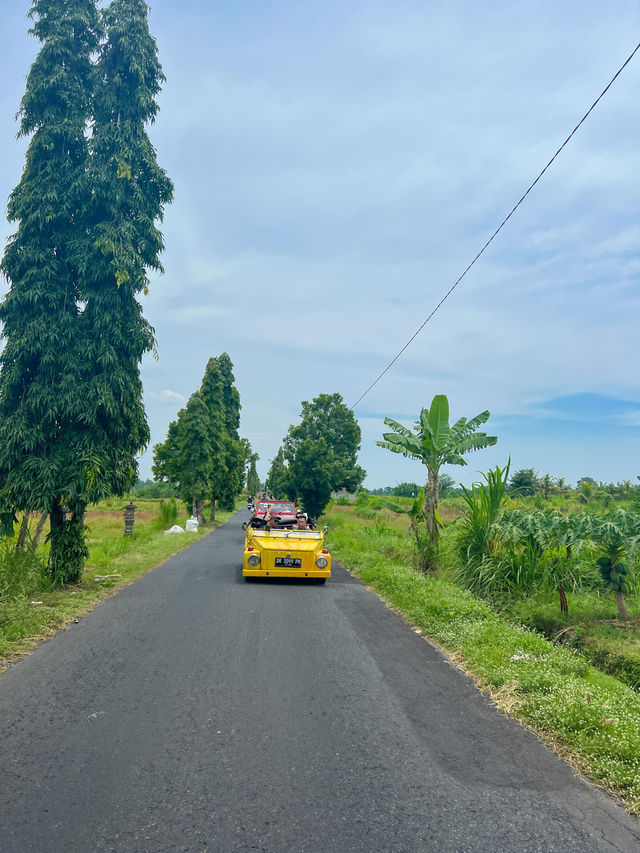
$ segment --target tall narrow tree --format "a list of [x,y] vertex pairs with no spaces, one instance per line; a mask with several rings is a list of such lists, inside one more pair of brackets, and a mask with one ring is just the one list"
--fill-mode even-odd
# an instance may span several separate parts
[[178,422],[174,420],[169,424],[167,436],[164,442],[158,443],[153,447],[153,459],[152,472],[156,481],[168,483],[179,492],[180,481],[179,458],[179,445]]
[[259,458],[258,453],[251,453],[249,457],[249,467],[247,477],[247,490],[250,496],[255,496],[260,488],[260,483],[257,471],[257,467],[256,464]]
[[295,491],[292,495],[292,484],[289,470],[285,462],[283,448],[280,447],[270,466],[265,483],[266,488],[279,500],[291,495],[295,499]]
[[239,438],[240,411],[241,407],[239,393],[234,383],[233,365],[229,356],[226,352],[220,355],[217,360],[222,379],[222,388],[226,433],[224,452],[225,465],[227,472],[220,497],[220,508],[230,511],[234,508],[235,500],[241,489],[242,473],[244,465],[244,454]]
[[225,413],[223,379],[218,360],[214,358],[210,358],[205,369],[200,391],[203,400],[207,408],[209,416],[208,436],[211,452],[211,465],[209,489],[209,496],[211,501],[210,520],[215,520],[216,503],[225,492],[226,487],[225,482],[228,475],[227,462],[227,446],[226,417]]
[[153,472],[156,480],[170,482],[178,491],[182,500],[190,507],[193,515],[198,518],[200,524],[204,524],[203,505],[210,492],[211,485],[212,449],[210,438],[210,421],[208,409],[200,392],[195,392],[189,399],[185,408],[179,411],[177,419],[169,425],[168,434],[165,442],[154,445],[154,457]]
[[205,522],[203,511],[204,502],[208,495],[210,488],[212,460],[212,450],[210,442],[210,430],[209,413],[200,393],[196,391],[189,399],[186,408],[179,413],[178,421],[179,451],[181,478],[181,495],[186,502],[191,501],[193,515],[202,526]]
[[86,126],[91,114],[91,55],[98,49],[99,23],[95,0],[34,0],[30,12],[33,34],[43,45],[29,72],[20,110],[20,135],[32,135],[21,180],[9,198],[8,219],[17,223],[17,230],[8,243],[1,266],[11,288],[0,306],[5,344],[0,367],[0,503],[2,510],[40,510],[51,514],[51,573],[63,582],[78,578],[86,553],[83,532],[83,514],[87,485],[91,483],[91,461],[84,451],[82,412],[76,383],[82,358],[78,329],[81,300],[78,273],[86,246],[81,233],[88,189]]
[[89,176],[93,191],[86,218],[87,248],[80,278],[81,293],[86,305],[79,322],[84,350],[83,373],[77,389],[82,398],[83,419],[88,428],[86,453],[94,460],[92,476],[98,496],[123,493],[134,480],[137,472],[136,455],[150,440],[143,404],[139,365],[144,353],[154,348],[153,330],[143,316],[138,296],[147,292],[147,270],[161,271],[162,236],[157,226],[173,193],[172,183],[159,165],[145,127],[155,119],[158,110],[157,99],[164,77],[159,63],[156,44],[149,32],[146,0],[113,0],[103,13],[105,37],[95,69]]

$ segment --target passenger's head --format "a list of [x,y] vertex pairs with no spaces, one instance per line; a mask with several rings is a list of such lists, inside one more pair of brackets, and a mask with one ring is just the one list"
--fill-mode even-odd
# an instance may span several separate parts
[[268,520],[269,527],[272,529],[276,529],[279,528],[279,517],[275,516],[271,516]]
[[297,524],[297,528],[302,530],[307,529],[307,517],[303,514],[298,514],[296,518]]

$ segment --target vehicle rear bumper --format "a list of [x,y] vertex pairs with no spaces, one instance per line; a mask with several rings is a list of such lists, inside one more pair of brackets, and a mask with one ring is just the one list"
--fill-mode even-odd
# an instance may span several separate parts
[[255,577],[304,578],[330,578],[331,573],[329,568],[311,570],[273,569],[264,570],[259,568],[253,569],[247,568],[243,568],[242,577]]

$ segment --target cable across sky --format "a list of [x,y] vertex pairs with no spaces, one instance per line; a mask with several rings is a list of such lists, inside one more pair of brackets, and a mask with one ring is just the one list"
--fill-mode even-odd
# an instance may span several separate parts
[[634,49],[617,71],[584,115],[510,211],[457,279],[414,333],[357,400],[349,407],[352,411],[375,386],[390,369],[406,350],[461,282],[469,271],[486,250],[556,159],[626,67],[640,49],[640,42]]

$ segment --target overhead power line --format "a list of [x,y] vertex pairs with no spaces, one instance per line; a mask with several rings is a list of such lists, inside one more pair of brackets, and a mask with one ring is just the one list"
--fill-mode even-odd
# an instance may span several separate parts
[[516,211],[572,138],[635,55],[640,49],[640,42],[614,75],[598,97],[537,176],[483,246],[415,332],[358,399],[349,409],[353,410],[375,386],[390,369],[405,351],[452,293]]

